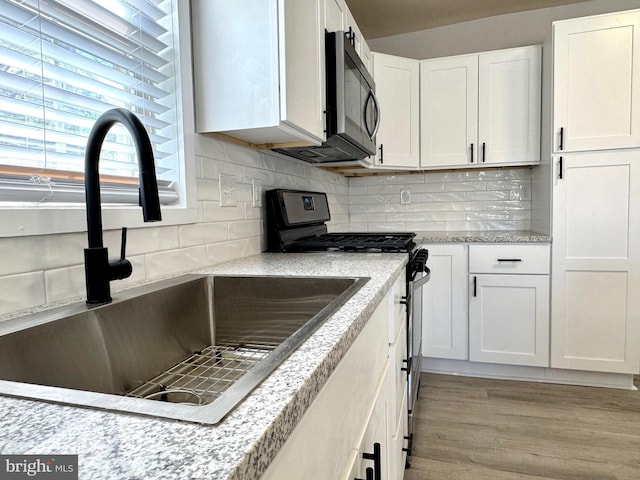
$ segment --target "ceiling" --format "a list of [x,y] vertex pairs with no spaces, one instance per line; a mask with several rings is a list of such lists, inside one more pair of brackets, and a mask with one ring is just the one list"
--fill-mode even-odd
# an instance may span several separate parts
[[363,35],[367,40],[375,38],[384,37],[428,29],[445,25],[505,14],[577,3],[590,0],[345,0],[353,15]]

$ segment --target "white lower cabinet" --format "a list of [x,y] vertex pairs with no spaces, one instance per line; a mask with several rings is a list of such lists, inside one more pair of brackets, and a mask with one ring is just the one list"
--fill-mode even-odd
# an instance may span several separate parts
[[545,367],[549,366],[549,288],[550,250],[548,245],[471,245],[469,249],[469,357],[470,361]]
[[[406,373],[397,371],[399,342],[406,342],[405,312],[399,294],[405,278],[402,274],[385,297],[300,420],[261,478],[265,480],[309,480],[352,480],[356,478],[366,479],[366,468],[380,468],[380,478],[391,480],[402,480],[404,469],[403,445],[398,441],[397,432],[406,432],[407,419],[406,396]],[[379,452],[379,460],[374,463],[373,454]],[[398,395],[403,403],[397,407]],[[403,375],[405,381],[401,382],[398,375]]]
[[462,360],[468,360],[468,349],[467,276],[468,272],[467,259],[467,246],[463,244],[430,244],[420,246],[429,250],[428,265],[431,271],[431,280],[423,287],[422,294],[423,298],[422,309],[423,323],[422,336],[423,355],[427,357]]
[[469,324],[470,352],[469,357],[470,361],[536,366],[548,366],[549,362],[548,352],[549,346],[549,275],[470,275]]

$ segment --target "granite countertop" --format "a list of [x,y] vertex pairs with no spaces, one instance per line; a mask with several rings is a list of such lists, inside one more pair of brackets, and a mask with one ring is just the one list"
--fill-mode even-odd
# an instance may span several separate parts
[[551,236],[531,231],[506,231],[479,231],[475,232],[469,231],[448,231],[418,232],[416,236],[416,243],[420,244],[439,243],[551,243]]
[[264,471],[384,296],[404,270],[407,254],[340,253],[270,254],[258,255],[213,267],[199,273],[269,275],[342,276],[371,277],[369,281],[331,317],[265,381],[218,426],[209,426],[118,412],[110,412],[0,396],[0,454],[77,454],[79,458],[79,478],[107,480],[142,479],[255,479]]

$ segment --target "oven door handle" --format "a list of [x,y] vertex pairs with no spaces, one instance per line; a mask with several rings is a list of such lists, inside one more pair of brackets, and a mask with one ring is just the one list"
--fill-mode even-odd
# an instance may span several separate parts
[[420,288],[430,280],[430,269],[426,268],[424,276],[418,280],[412,282],[412,290],[416,291],[419,287]]

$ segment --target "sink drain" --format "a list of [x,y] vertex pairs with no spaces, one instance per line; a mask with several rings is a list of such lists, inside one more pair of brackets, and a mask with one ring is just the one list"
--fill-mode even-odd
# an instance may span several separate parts
[[201,396],[192,390],[180,389],[166,389],[162,388],[160,391],[149,394],[144,397],[145,399],[161,401],[170,403],[199,405],[203,404]]

